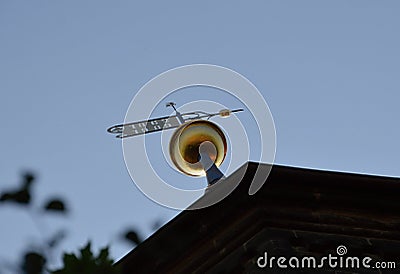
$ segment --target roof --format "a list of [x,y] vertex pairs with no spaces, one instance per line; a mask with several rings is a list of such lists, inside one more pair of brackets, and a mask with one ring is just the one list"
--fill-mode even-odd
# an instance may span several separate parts
[[375,259],[399,260],[400,248],[400,179],[377,176],[364,175],[306,169],[274,165],[265,184],[255,195],[248,195],[248,190],[255,171],[258,166],[264,169],[271,168],[267,165],[250,162],[240,168],[223,182],[216,184],[214,189],[195,202],[200,203],[208,198],[214,192],[224,188],[224,184],[234,183],[240,173],[245,171],[245,175],[236,189],[222,201],[212,206],[197,210],[187,210],[182,212],[118,262],[123,267],[123,273],[136,273],[138,269],[143,273],[212,273],[251,272],[260,270],[256,264],[257,258],[267,251],[271,254],[293,256],[336,254],[336,247],[344,244],[352,255],[368,255]]

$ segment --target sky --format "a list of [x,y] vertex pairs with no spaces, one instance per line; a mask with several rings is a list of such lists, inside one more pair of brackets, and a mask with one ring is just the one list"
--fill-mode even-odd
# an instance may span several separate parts
[[121,142],[105,131],[110,126],[122,122],[132,98],[144,84],[162,72],[179,66],[200,63],[220,65],[234,70],[248,78],[264,96],[274,118],[277,142],[275,164],[399,177],[399,130],[400,70],[399,1],[347,1],[244,1],[237,3],[230,1],[147,1],[140,3],[133,1],[36,1],[2,0],[0,4],[0,191],[17,187],[22,171],[33,170],[38,176],[34,191],[36,205],[40,206],[47,197],[54,195],[64,197],[71,213],[65,218],[55,216],[43,217],[41,233],[24,209],[13,206],[1,205],[0,262],[15,261],[27,246],[40,243],[41,235],[65,227],[69,233],[56,252],[75,251],[90,239],[95,249],[110,244],[112,258],[119,259],[132,248],[119,239],[119,233],[128,227],[135,227],[145,238],[153,233],[152,224],[157,220],[164,224],[180,212],[159,205],[145,197],[133,184],[124,163]]

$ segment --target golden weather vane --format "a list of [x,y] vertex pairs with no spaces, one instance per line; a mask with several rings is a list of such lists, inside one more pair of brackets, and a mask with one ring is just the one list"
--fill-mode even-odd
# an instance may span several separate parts
[[176,109],[174,102],[168,102],[165,107],[172,107],[175,111],[175,115],[124,124],[115,125],[107,129],[108,133],[116,134],[116,138],[125,138],[176,128],[171,138],[169,145],[169,151],[171,159],[178,170],[185,174],[192,176],[207,176],[208,185],[212,185],[225,176],[218,168],[224,160],[227,150],[227,144],[225,135],[218,125],[208,120],[214,117],[228,117],[233,113],[240,112],[244,109],[237,109],[231,110],[227,109],[223,109],[215,113],[209,113],[202,111],[197,111],[181,113]]

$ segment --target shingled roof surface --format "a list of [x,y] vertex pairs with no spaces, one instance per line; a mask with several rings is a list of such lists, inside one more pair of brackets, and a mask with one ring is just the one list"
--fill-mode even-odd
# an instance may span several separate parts
[[[224,181],[217,184],[196,203],[204,202],[214,191],[218,192],[226,184],[231,184],[236,182],[241,172],[245,174],[239,185],[227,198],[212,206],[197,210],[186,210],[181,213],[118,262],[124,273],[288,273],[400,273],[400,179],[384,177],[305,169],[274,165],[263,187],[253,196],[248,195],[248,190],[257,167],[267,169],[271,166],[255,163],[247,163]],[[266,252],[271,256],[301,257],[310,256],[320,258],[329,254],[336,255],[336,248],[341,245],[347,247],[347,256],[371,257],[373,261],[396,262],[395,269],[344,269],[335,268],[282,270],[277,268],[259,268],[256,260]]]

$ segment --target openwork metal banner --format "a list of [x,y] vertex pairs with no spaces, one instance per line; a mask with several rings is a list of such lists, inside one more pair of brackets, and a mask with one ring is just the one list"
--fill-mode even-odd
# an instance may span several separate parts
[[108,129],[108,132],[115,134],[117,138],[122,138],[131,137],[144,134],[155,132],[167,129],[177,128],[180,124],[176,116],[167,117],[163,117],[159,118],[136,122],[118,125],[116,125]]

